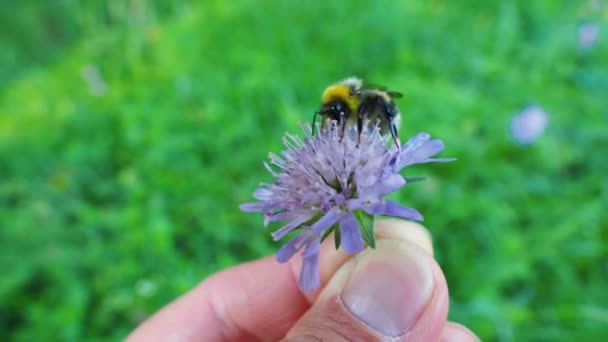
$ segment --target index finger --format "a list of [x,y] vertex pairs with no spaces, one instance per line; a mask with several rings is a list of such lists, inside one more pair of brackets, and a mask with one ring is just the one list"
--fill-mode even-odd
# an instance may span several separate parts
[[223,340],[280,339],[297,319],[308,309],[309,305],[297,286],[297,282],[290,268],[280,264],[270,256],[259,260],[242,264],[216,274],[208,278],[192,290],[178,298],[146,321],[127,337],[127,341],[171,340],[187,341],[219,341]]

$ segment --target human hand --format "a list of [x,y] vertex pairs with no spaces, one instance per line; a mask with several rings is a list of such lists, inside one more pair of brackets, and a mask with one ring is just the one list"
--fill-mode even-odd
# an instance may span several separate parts
[[128,336],[127,341],[235,341],[261,340],[266,341],[285,340],[292,341],[309,340],[346,341],[373,340],[426,341],[480,341],[473,333],[461,325],[447,321],[449,295],[444,275],[432,256],[433,252],[430,236],[426,229],[415,223],[393,220],[378,220],[375,228],[377,243],[376,250],[368,249],[353,257],[335,249],[331,238],[323,243],[320,258],[321,285],[319,290],[310,294],[301,294],[297,284],[302,258],[292,258],[288,265],[281,265],[271,257],[239,265],[211,276],[196,287],[162,309],[142,324]]

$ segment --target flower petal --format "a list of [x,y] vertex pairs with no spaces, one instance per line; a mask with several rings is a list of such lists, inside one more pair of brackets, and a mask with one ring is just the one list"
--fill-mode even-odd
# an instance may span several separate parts
[[283,245],[276,254],[275,257],[279,263],[284,263],[288,261],[292,256],[304,246],[309,244],[309,243],[317,234],[311,234],[310,230],[308,230],[303,232],[297,236],[293,238]]
[[254,202],[250,203],[245,203],[240,205],[239,207],[242,211],[249,212],[255,212],[267,210],[272,208],[269,208],[267,203],[263,202]]
[[321,234],[327,229],[337,222],[340,218],[339,208],[333,206],[327,213],[311,226],[311,230],[319,234]]
[[308,244],[302,255],[303,259],[302,267],[299,280],[299,288],[304,292],[311,292],[317,289],[320,285],[319,264],[319,257],[320,239],[316,238]]
[[301,214],[296,212],[284,211],[286,212],[270,213],[264,213],[264,224],[265,228],[270,222],[284,221],[288,221],[295,220]]
[[294,229],[297,228],[304,223],[314,217],[314,213],[307,213],[300,215],[300,216],[271,234],[274,240],[277,241],[281,239],[283,237],[288,233]]
[[388,200],[382,200],[363,207],[363,210],[369,214],[376,215],[383,215],[388,216],[399,217],[410,220],[421,221],[423,220],[423,216],[415,209],[403,206],[395,202]]
[[424,162],[424,163],[439,162],[450,162],[455,161],[458,159],[456,158],[431,158],[425,161]]
[[352,213],[349,213],[340,220],[340,227],[341,245],[343,249],[346,253],[357,253],[363,250],[364,246],[360,229],[358,224],[355,218]]
[[346,204],[349,211],[351,211],[351,212],[362,208],[363,204],[363,200],[362,200],[359,198],[353,198],[355,199],[350,199],[346,201]]
[[401,148],[401,153],[408,153],[413,150],[418,149],[418,148],[429,140],[431,136],[428,133],[424,132],[420,132],[414,136],[409,139]]
[[397,165],[398,169],[400,169],[410,165],[424,163],[432,161],[431,157],[435,155],[444,149],[444,145],[442,141],[438,139],[433,139],[435,140],[426,141],[420,144],[414,145],[408,150],[400,152],[399,159]]
[[320,240],[321,236],[311,231],[309,231],[307,237],[308,235],[308,238],[306,244],[306,249],[302,252],[302,257],[308,257],[313,255],[319,253],[320,249]]
[[402,187],[406,184],[406,180],[400,174],[396,173],[395,174],[391,174],[386,177],[380,182],[376,184],[369,189],[364,192],[364,189],[358,188],[361,193],[361,197],[367,199],[375,199],[380,198],[385,195],[390,193]]
[[298,251],[301,246],[301,242],[306,238],[301,234],[290,240],[281,247],[277,252],[275,256],[276,260],[280,263],[285,263]]
[[253,194],[253,197],[261,201],[265,201],[270,199],[273,195],[273,192],[267,189],[263,188],[259,188],[255,190]]

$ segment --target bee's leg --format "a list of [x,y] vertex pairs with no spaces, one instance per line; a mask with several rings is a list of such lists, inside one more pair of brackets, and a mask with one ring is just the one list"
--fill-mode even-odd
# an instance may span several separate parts
[[361,103],[358,109],[357,118],[357,128],[358,138],[357,145],[355,146],[359,147],[361,139],[361,136],[363,128],[363,118],[365,117],[365,113],[367,109],[367,105],[364,101],[363,103]]
[[389,124],[389,129],[393,140],[395,145],[396,145],[398,150],[400,150],[401,149],[400,142],[399,142],[397,129],[393,121],[391,120]]
[[361,116],[358,116],[357,119],[357,128],[358,138],[356,147],[358,148],[360,144],[361,140],[361,136],[363,127],[363,120]]
[[312,135],[316,134],[315,133],[316,125],[316,119],[318,114],[318,110],[317,112],[316,110],[313,116],[312,129]]
[[345,134],[346,124],[346,119],[345,121],[344,117],[341,117],[339,122],[341,126],[340,143],[342,143]]
[[394,123],[395,114],[388,102],[382,99],[381,102],[385,109],[385,115],[386,113],[389,128],[393,141],[398,150],[402,149],[401,148],[400,143],[398,137],[398,132],[395,124]]

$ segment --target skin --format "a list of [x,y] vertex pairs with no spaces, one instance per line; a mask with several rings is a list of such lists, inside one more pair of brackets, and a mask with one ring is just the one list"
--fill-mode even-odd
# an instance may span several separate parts
[[[320,289],[313,293],[304,294],[296,287],[301,263],[299,256],[293,257],[287,265],[277,263],[272,256],[239,265],[212,275],[189,292],[176,299],[145,321],[127,337],[127,341],[240,341],[260,340],[265,341],[342,341],[358,340],[365,341],[480,341],[471,331],[462,325],[447,321],[448,291],[443,273],[433,257],[433,249],[430,235],[426,229],[415,223],[393,220],[379,220],[376,225],[377,249],[365,251],[354,257],[335,250],[332,239],[328,239],[322,246],[320,261],[321,283]],[[353,270],[374,265],[372,271],[386,267],[399,267],[400,253],[422,260],[426,268],[420,271],[432,277],[432,288],[420,314],[415,316],[414,323],[401,336],[389,337],[361,321],[344,305],[345,288],[354,274]]]

